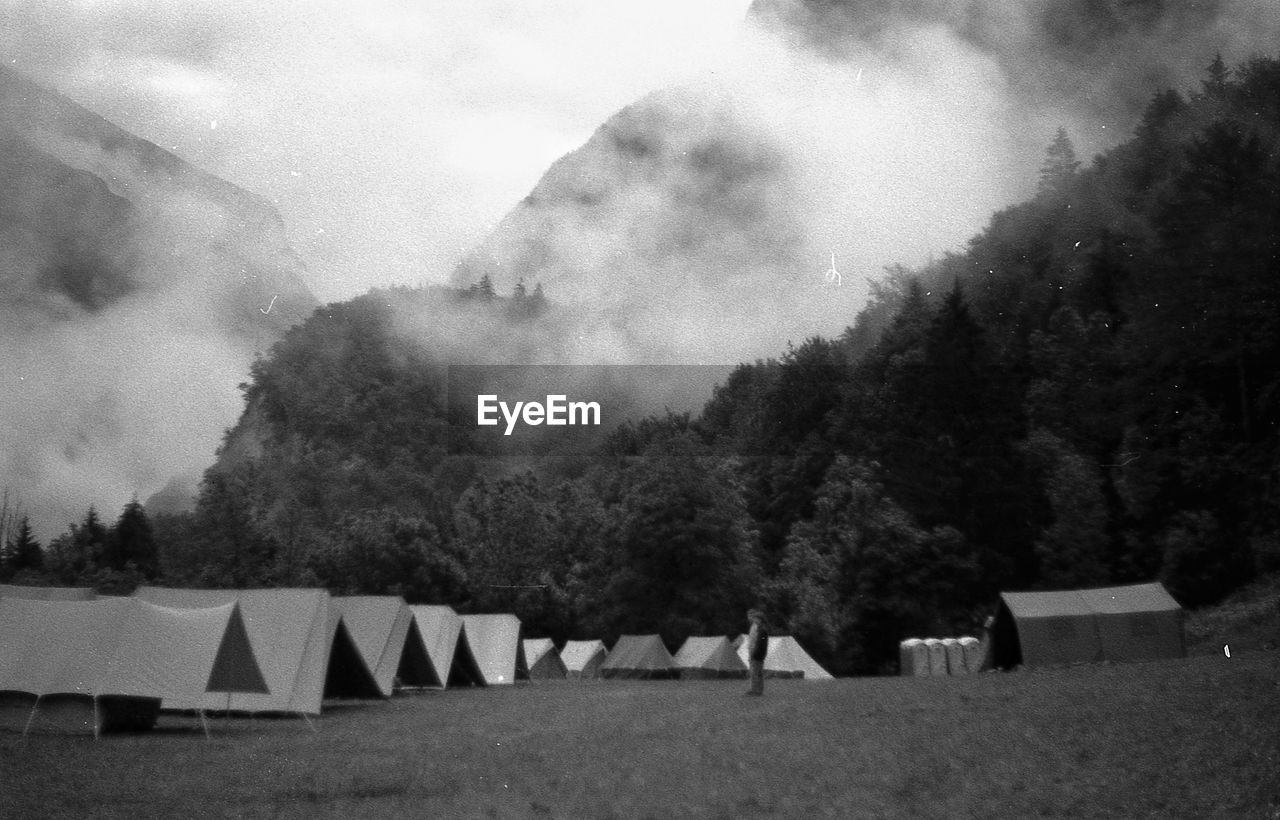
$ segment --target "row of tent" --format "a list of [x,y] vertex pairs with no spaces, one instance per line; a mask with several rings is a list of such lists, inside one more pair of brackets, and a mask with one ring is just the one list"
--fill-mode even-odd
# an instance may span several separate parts
[[[570,641],[559,652],[549,639],[520,641],[520,620],[512,614],[459,615],[448,606],[410,606],[397,596],[336,597],[317,589],[201,590],[142,587],[131,597],[98,597],[89,589],[0,586],[0,692],[43,698],[89,697],[94,708],[94,728],[152,723],[160,710],[318,715],[326,698],[388,698],[396,688],[441,688],[511,684],[518,680],[557,678],[612,678],[710,677],[745,675],[745,647],[736,648],[725,638],[693,638],[673,658],[657,636],[623,636],[610,653],[600,641]],[[814,678],[830,677],[789,637],[770,639],[770,664],[773,673]]]
[[909,638],[899,643],[900,674],[906,676],[954,676],[971,674],[980,671],[983,659],[983,649],[979,640],[971,635],[958,638]]
[[[550,639],[524,642],[532,677],[663,679],[745,678],[748,674],[747,649],[743,635],[732,641],[725,636],[694,636],[687,639],[673,656],[659,635],[623,635],[610,651],[599,641],[570,641],[557,653]],[[833,678],[790,636],[770,637],[767,657],[764,666],[766,676],[821,680]]]

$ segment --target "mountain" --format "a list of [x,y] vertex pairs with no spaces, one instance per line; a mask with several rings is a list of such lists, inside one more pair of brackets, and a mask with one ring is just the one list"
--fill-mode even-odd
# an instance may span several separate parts
[[707,79],[653,93],[614,114],[581,146],[552,165],[533,189],[456,268],[453,284],[464,287],[486,275],[500,288],[540,281],[554,301],[585,304],[617,328],[600,355],[683,362],[732,361],[766,355],[815,333],[835,334],[852,321],[888,265],[917,265],[963,246],[993,212],[1030,195],[1037,168],[1058,127],[1065,123],[1082,152],[1110,148],[1133,127],[1152,94],[1172,86],[1193,86],[1217,51],[1246,58],[1277,26],[1250,25],[1277,12],[1215,2],[1172,4],[1149,0],[910,2],[883,0],[756,0],[736,48]]
[[234,421],[238,404],[237,387],[256,352],[262,352],[318,305],[302,278],[303,265],[288,243],[280,216],[265,199],[207,173],[8,68],[0,67],[0,330],[3,430],[0,484],[12,490],[35,520],[55,527],[80,514],[89,502],[115,508],[134,494],[150,494],[175,476],[198,473],[212,456],[221,432]]

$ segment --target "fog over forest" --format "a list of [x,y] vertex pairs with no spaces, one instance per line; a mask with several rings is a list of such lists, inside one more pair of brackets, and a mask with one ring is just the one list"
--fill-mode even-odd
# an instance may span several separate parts
[[[208,0],[180,6],[153,0],[67,6],[5,0],[0,56],[5,66],[190,165],[133,197],[115,154],[85,153],[96,142],[10,120],[0,128],[70,170],[103,204],[69,235],[48,240],[25,201],[5,203],[6,237],[44,237],[7,246],[0,276],[5,315],[0,485],[15,492],[47,538],[96,503],[108,517],[135,493],[144,500],[175,477],[193,482],[241,411],[249,363],[315,303],[350,299],[376,286],[470,285],[486,274],[504,296],[522,281],[573,312],[579,344],[555,350],[554,361],[730,364],[774,355],[814,333],[835,336],[852,321],[889,265],[918,266],[963,248],[996,211],[1032,195],[1046,146],[1063,126],[1084,160],[1128,138],[1155,91],[1195,88],[1215,53],[1231,64],[1274,51],[1280,15],[1267,0],[1174,3],[980,0],[965,2],[852,2],[564,3],[544,11],[519,3],[433,4],[320,0],[287,8]],[[464,356],[475,330],[468,316],[397,315],[395,331],[408,342]],[[235,205],[213,208],[173,178],[196,179],[197,169],[230,183],[280,216],[249,239]],[[66,243],[111,253],[96,261],[121,275],[91,278],[88,291],[44,273],[63,266]],[[824,277],[834,259],[843,280],[837,288]]]

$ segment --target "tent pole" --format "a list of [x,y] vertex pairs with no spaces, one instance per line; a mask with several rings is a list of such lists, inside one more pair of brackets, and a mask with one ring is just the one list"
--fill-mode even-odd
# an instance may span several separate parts
[[207,741],[211,741],[209,729],[204,710],[201,707],[198,712],[204,733]]
[[29,715],[28,719],[24,728],[23,737],[26,738],[33,720],[40,701],[41,696],[37,695],[36,700]]
[[318,732],[313,722],[305,712],[301,712],[302,716],[313,733],[318,733]]
[[95,740],[99,740],[100,736],[99,707],[97,694],[92,695],[94,711],[94,734]]

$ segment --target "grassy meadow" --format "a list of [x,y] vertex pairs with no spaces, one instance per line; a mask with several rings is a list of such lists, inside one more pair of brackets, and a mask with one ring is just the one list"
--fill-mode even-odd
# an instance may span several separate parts
[[298,719],[213,719],[207,741],[196,719],[166,716],[152,733],[93,738],[42,731],[23,740],[19,726],[0,730],[0,817],[466,817],[641,818],[844,817],[1215,816],[1280,817],[1280,652],[1247,651],[1152,663],[1092,666],[944,679],[860,678],[827,682],[771,681],[764,699],[742,697],[742,681],[548,683],[403,695],[386,702],[334,704],[313,727]]

